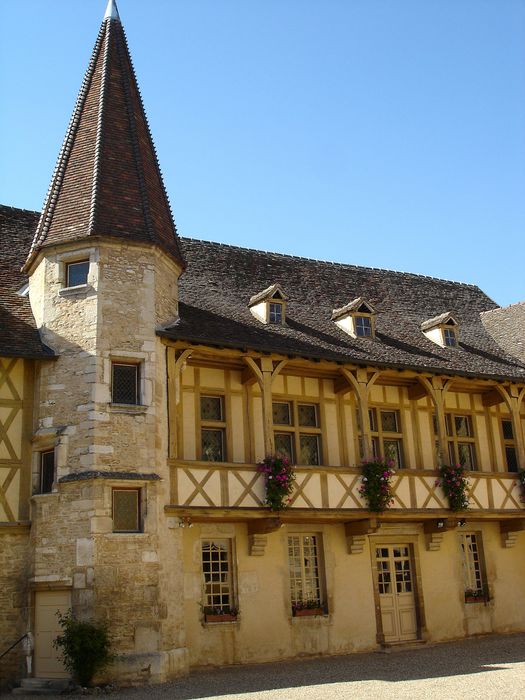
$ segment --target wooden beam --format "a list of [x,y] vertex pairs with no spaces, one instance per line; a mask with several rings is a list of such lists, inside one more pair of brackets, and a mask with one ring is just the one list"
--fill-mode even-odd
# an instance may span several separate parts
[[496,405],[504,401],[504,399],[500,392],[495,389],[482,395],[482,401],[483,405],[487,407],[491,406]]

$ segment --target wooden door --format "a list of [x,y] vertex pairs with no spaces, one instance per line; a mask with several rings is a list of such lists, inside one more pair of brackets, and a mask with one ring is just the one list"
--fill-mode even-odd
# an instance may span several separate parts
[[53,646],[53,641],[62,631],[56,613],[65,614],[70,607],[70,591],[36,591],[35,596],[35,628],[34,673],[35,677],[44,678],[66,678],[70,675],[65,669],[61,660],[61,655]]
[[377,576],[384,641],[388,643],[404,642],[417,639],[417,625],[416,604],[414,590],[415,583],[410,549],[408,545],[381,545],[376,545],[376,558]]

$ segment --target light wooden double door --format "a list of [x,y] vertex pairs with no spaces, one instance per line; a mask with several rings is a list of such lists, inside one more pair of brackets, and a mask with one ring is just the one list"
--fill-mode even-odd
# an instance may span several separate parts
[[376,544],[375,551],[376,573],[380,604],[383,636],[386,643],[396,643],[407,642],[418,638],[414,569],[410,545],[404,545]]

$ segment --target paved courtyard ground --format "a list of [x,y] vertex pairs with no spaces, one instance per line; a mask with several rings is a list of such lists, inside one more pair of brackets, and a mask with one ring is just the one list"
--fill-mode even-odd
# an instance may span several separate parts
[[378,700],[422,700],[432,698],[443,700],[525,700],[525,634],[505,636],[493,636],[383,653],[379,652],[247,666],[238,666],[197,672],[186,678],[171,683],[144,688],[124,689],[104,697],[135,700],[158,699],[189,700],[205,700],[216,698],[223,700]]

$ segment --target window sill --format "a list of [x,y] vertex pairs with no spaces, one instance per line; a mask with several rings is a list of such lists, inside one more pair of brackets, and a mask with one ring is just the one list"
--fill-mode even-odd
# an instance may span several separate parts
[[59,296],[69,296],[82,295],[89,291],[93,289],[91,286],[92,285],[85,284],[79,285],[72,287],[65,287],[59,290]]
[[149,407],[145,405],[109,403],[109,411],[111,412],[128,414],[133,415],[140,415],[146,413]]

